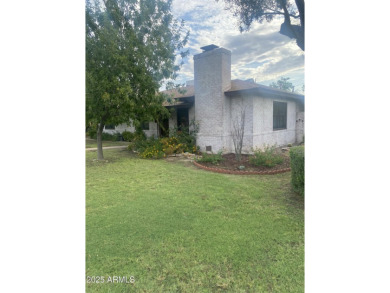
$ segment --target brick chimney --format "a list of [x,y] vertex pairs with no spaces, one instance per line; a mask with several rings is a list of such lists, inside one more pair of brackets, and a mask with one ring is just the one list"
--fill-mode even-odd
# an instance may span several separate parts
[[231,85],[231,51],[211,45],[200,48],[204,51],[194,56],[194,74],[195,96],[195,118],[199,123],[200,126],[197,138],[197,145],[199,145],[202,151],[210,150],[215,153],[222,149],[226,144],[227,137],[229,134],[229,120],[230,106],[224,92],[230,89]]

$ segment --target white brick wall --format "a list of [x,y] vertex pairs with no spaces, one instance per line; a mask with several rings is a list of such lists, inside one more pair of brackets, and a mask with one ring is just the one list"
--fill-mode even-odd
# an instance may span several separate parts
[[296,121],[296,142],[299,143],[303,142],[304,134],[304,112],[297,112]]
[[[246,110],[245,111],[245,118],[244,133],[242,153],[247,153],[251,152],[251,150],[253,143],[253,97],[243,96],[239,96],[235,97],[230,97],[230,118],[231,116],[230,125],[230,131],[233,130],[233,124],[235,120],[240,119],[242,109]],[[234,152],[234,146],[233,139],[230,132],[228,138],[229,140],[226,145],[230,147],[230,152]]]
[[199,132],[197,138],[197,145],[200,146],[201,151],[205,151],[206,146],[211,146],[213,152],[217,152],[225,147],[226,139],[224,138],[227,134],[228,124],[228,118],[225,113],[229,113],[229,106],[225,97],[224,92],[230,88],[231,84],[231,52],[222,48],[218,48],[213,50],[204,52],[194,56],[195,111],[195,117],[199,124]]
[[281,130],[273,130],[273,101],[286,102],[285,100],[257,97],[254,98],[253,115],[254,118],[253,123],[253,148],[260,148],[266,145],[273,145],[282,146],[296,142],[295,133],[296,129],[296,103],[292,101],[287,101],[287,129]]

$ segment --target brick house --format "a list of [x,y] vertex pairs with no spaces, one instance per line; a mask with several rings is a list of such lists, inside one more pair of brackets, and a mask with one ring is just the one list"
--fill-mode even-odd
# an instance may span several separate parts
[[[173,97],[174,103],[164,105],[173,109],[171,118],[164,123],[165,128],[171,128],[182,124],[188,126],[190,121],[195,119],[199,124],[199,130],[197,138],[197,144],[202,151],[210,150],[214,152],[221,150],[225,152],[235,152],[231,133],[233,121],[238,118],[243,108],[245,112],[245,126],[243,152],[250,153],[252,148],[260,147],[266,144],[280,146],[302,142],[304,134],[304,96],[299,94],[284,91],[257,84],[252,80],[231,80],[231,51],[212,45],[200,48],[204,51],[194,56],[194,81],[189,81],[186,86],[179,91],[173,90],[164,92]],[[161,134],[161,130],[156,123],[151,122],[144,126],[145,133],[149,136]],[[115,131],[121,132],[125,130],[135,131],[125,125],[115,126]]]

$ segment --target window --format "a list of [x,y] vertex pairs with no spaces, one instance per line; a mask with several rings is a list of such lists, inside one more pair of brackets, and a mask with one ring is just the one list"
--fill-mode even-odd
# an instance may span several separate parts
[[105,124],[105,129],[108,130],[114,130],[115,129],[115,125],[113,124],[107,124],[106,126]]
[[287,103],[285,102],[278,102],[274,101],[273,104],[273,130],[277,130],[286,129],[287,127]]
[[142,122],[141,125],[142,130],[149,130],[149,122]]
[[189,127],[188,119],[189,115],[188,112],[188,108],[180,108],[178,109],[177,110],[177,125],[179,130],[181,130],[185,129]]

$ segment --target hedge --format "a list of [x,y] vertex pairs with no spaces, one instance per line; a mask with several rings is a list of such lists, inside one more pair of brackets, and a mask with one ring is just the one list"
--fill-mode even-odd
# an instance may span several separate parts
[[289,152],[290,153],[290,157],[291,175],[292,179],[291,181],[294,191],[302,195],[304,195],[304,146],[299,146],[295,147],[292,147]]

